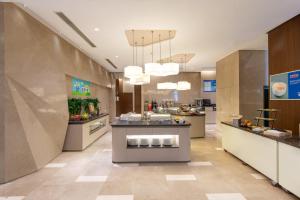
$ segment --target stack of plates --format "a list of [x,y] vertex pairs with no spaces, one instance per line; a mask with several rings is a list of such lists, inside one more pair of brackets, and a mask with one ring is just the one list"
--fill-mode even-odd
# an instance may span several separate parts
[[161,145],[160,140],[159,138],[153,138],[152,141],[152,146],[160,146]]
[[149,139],[147,138],[141,138],[140,142],[140,146],[149,146]]
[[128,141],[127,142],[129,146],[138,146],[138,139],[136,138],[130,138],[126,140]]
[[166,146],[172,146],[173,144],[172,138],[164,138],[163,141],[163,145]]

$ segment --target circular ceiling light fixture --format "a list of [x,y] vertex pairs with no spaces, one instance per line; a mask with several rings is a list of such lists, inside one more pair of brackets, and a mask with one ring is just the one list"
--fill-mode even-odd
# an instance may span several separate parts
[[132,66],[128,66],[124,68],[124,76],[127,78],[136,78],[142,75],[143,73],[143,72],[142,68],[136,65],[135,64],[135,58],[134,54],[135,54],[134,50],[135,44],[136,46],[134,34],[134,30],[132,30],[133,42],[133,64]]
[[161,83],[157,83],[157,89],[160,90],[176,90],[177,88],[177,84],[172,82],[165,82]]

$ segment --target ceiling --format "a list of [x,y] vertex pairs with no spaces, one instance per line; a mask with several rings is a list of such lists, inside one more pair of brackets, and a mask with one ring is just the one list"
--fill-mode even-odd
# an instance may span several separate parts
[[[122,71],[123,67],[132,63],[132,52],[125,35],[125,30],[138,29],[167,29],[176,30],[176,36],[172,41],[172,53],[177,54],[189,52],[195,53],[195,57],[187,64],[186,71],[199,71],[206,69],[214,68],[216,61],[239,49],[267,49],[267,32],[282,23],[300,13],[300,0],[294,0],[108,0],[17,0],[25,5],[27,10],[31,11],[45,23],[53,28],[74,44],[79,47],[96,61],[111,71]],[[92,48],[54,13],[58,11],[62,12],[98,47]],[[169,57],[168,42],[162,42],[162,57]],[[145,62],[151,61],[151,46],[145,48]],[[116,70],[107,63],[106,58],[110,59],[119,68]],[[156,61],[160,52],[157,44],[154,49],[154,56]],[[138,49],[139,63],[142,59],[141,50]],[[94,31],[95,26],[100,31]]]

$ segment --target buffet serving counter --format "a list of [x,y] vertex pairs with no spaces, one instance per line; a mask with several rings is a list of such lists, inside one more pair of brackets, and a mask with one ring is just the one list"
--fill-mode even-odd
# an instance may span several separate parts
[[190,134],[190,138],[201,138],[205,137],[205,132],[206,114],[204,113],[193,114],[187,113],[179,113],[175,114],[172,114],[173,117],[184,117],[184,118],[187,122],[191,123]]
[[108,131],[109,131],[110,126],[109,125],[109,114],[105,113],[103,113],[93,118],[87,119],[89,120],[79,121],[69,121],[69,124],[67,129],[67,133],[63,149],[65,151],[79,151],[83,150]]
[[278,137],[257,133],[247,128],[238,127],[229,122],[222,122],[222,144],[224,149],[251,166],[272,180],[274,184],[278,184],[287,190],[299,197],[300,197],[300,180],[298,175],[300,167],[300,139],[293,137]]
[[167,121],[126,121],[116,120],[111,124],[112,128],[112,161],[116,163],[129,162],[186,162],[190,161],[190,140],[189,135],[190,125],[189,123],[183,124],[179,124],[171,120]]

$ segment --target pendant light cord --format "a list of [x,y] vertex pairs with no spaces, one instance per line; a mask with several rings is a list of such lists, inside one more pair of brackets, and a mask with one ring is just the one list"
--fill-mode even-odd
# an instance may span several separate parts
[[169,46],[170,58],[170,62],[172,62],[172,58],[171,47],[171,31],[169,31]]
[[134,34],[134,30],[132,30],[133,40],[133,67],[135,63],[134,55],[136,53],[134,51],[135,41]]
[[160,62],[159,60],[160,64],[162,63],[161,56],[161,42],[160,33],[159,36],[159,41],[160,55]]
[[153,62],[153,37],[154,31],[152,29],[151,33],[152,31],[152,64]]
[[144,69],[144,37],[142,37],[142,65]]
[[184,70],[186,73],[186,63],[187,65],[186,58],[186,53],[185,55],[185,65]]
[[138,51],[137,42],[135,42],[136,52],[135,58],[136,60],[136,65],[138,65]]

